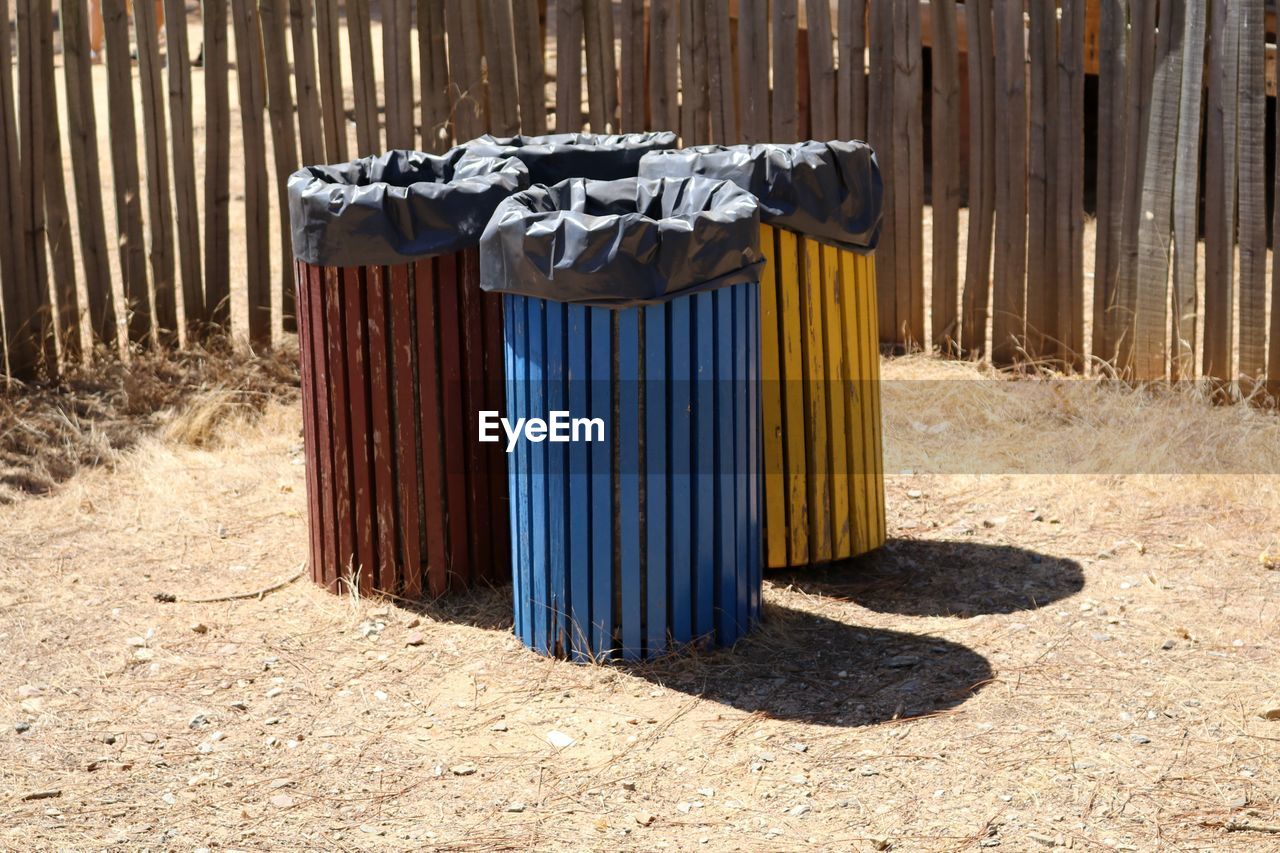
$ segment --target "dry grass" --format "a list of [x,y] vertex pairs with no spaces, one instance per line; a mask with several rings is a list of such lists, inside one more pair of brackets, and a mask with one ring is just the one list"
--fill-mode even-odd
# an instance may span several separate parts
[[[733,651],[637,667],[581,666],[536,658],[511,636],[506,589],[420,607],[328,595],[302,580],[262,597],[202,604],[156,601],[156,592],[197,599],[254,591],[291,576],[305,556],[304,491],[297,404],[271,404],[258,415],[194,429],[199,446],[151,430],[110,467],[80,472],[49,496],[0,506],[0,646],[9,664],[0,678],[0,846],[13,848],[551,849],[971,849],[983,838],[1017,851],[1052,843],[1134,849],[1271,849],[1277,837],[1255,830],[1280,823],[1280,724],[1260,715],[1280,706],[1275,664],[1280,638],[1280,577],[1259,556],[1277,551],[1280,502],[1273,476],[1102,471],[1065,476],[1100,441],[1131,463],[1143,446],[1192,459],[1199,470],[1276,452],[1265,416],[1179,397],[1063,383],[984,381],[981,369],[916,357],[885,362],[890,545],[878,556],[831,569],[773,576],[766,582],[767,624]],[[561,750],[545,740],[553,729],[576,740]],[[968,455],[969,471],[945,455]]]

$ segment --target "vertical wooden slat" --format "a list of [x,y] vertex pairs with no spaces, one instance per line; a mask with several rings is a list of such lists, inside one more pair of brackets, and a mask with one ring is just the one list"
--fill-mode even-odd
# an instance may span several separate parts
[[783,380],[781,354],[781,319],[776,228],[762,223],[760,246],[765,262],[760,281],[761,406],[764,429],[763,435],[764,541],[766,566],[783,567],[787,565],[788,529],[787,511],[788,481],[786,476],[783,422]]
[[278,214],[278,240],[281,269],[281,325],[284,332],[296,332],[297,324],[292,288],[288,274],[292,253],[287,182],[289,177],[299,166],[299,161],[286,41],[287,18],[286,0],[259,0],[259,4],[267,86],[267,106],[271,129]]
[[932,174],[931,197],[933,213],[931,320],[931,343],[945,352],[952,351],[959,338],[958,271],[959,208],[961,188],[959,158],[955,156],[956,141],[960,138],[958,49],[955,0],[937,0],[932,5],[933,15],[931,117],[931,158]]
[[460,306],[463,272],[459,255],[451,254],[438,257],[438,286],[437,327],[439,335],[439,348],[441,393],[439,405],[444,454],[445,516],[448,546],[446,589],[453,590],[463,588],[471,574],[467,503],[467,467],[465,451],[470,426],[463,418],[464,372],[462,338],[465,317]]
[[[649,11],[649,41],[648,74],[650,117],[650,127],[655,129],[677,131],[679,126],[678,86],[677,82],[679,21],[677,0],[650,0]],[[763,95],[767,104],[767,85]]]
[[512,135],[519,130],[515,37],[512,27],[511,0],[487,0],[484,6],[485,48],[487,59],[488,100],[489,111],[486,130],[504,136]]
[[1051,128],[1057,119],[1057,9],[1054,0],[1029,3],[1030,30],[1029,53],[1030,71],[1027,198],[1029,226],[1028,231],[1026,293],[1026,351],[1031,358],[1038,359],[1050,355],[1058,336],[1057,287],[1057,234],[1055,223],[1058,206],[1057,191],[1060,177],[1056,168],[1056,137]]
[[922,117],[923,103],[920,22],[920,4],[914,0],[898,0],[895,5],[895,21],[892,127],[893,143],[899,149],[894,156],[892,178],[896,183],[893,211],[893,226],[896,232],[894,266],[896,278],[893,289],[896,299],[895,342],[908,347],[925,343],[923,299],[923,140]]
[[[338,10],[338,0],[316,0],[317,48],[319,71],[322,121],[324,130],[325,160],[331,164],[347,160],[346,118],[343,97],[342,63],[340,53],[340,22]],[[223,4],[227,0],[215,0]]]
[[833,560],[854,555],[854,528],[850,513],[850,462],[847,439],[851,428],[846,421],[846,400],[848,396],[848,356],[853,346],[843,329],[841,309],[843,302],[852,298],[847,282],[840,277],[839,250],[829,245],[819,245],[821,278],[811,278],[809,284],[809,298],[820,305],[825,363],[825,375],[817,390],[825,405],[824,417],[828,418],[829,470],[831,547]]
[[248,296],[248,332],[253,345],[270,345],[272,333],[270,281],[268,183],[263,114],[264,90],[262,68],[262,46],[257,8],[253,0],[232,0],[233,20],[236,48],[236,61],[244,162],[245,239],[246,277]]
[[[545,59],[543,32],[539,19],[537,4],[515,0],[512,6],[516,59],[518,70],[520,129],[523,134],[544,135],[547,130]],[[640,59],[643,74],[643,53]]]
[[448,53],[449,61],[451,107],[458,139],[463,140],[470,139],[485,131],[486,97],[482,72],[483,46],[480,26],[478,5],[470,0],[446,0],[446,23],[449,49]]
[[582,127],[582,78],[583,0],[556,0],[556,130],[560,133],[579,131]]
[[435,0],[418,0],[417,17],[418,21],[422,123],[421,132],[422,148],[427,151],[439,152],[446,148],[452,139],[452,126],[450,110],[449,81],[443,4]]
[[836,136],[836,74],[833,53],[831,6],[830,0],[806,0],[808,47],[810,131],[814,139],[829,140]]
[[732,144],[740,141],[737,101],[738,88],[735,84],[731,25],[728,0],[706,0],[704,11],[704,27],[707,33],[707,55],[709,103],[713,141],[722,144]]
[[419,399],[419,429],[421,433],[424,530],[427,592],[437,598],[447,590],[448,570],[445,447],[443,432],[441,389],[443,375],[440,366],[438,300],[443,287],[453,287],[453,282],[442,282],[440,274],[441,259],[425,259],[414,264],[414,287]]
[[[898,285],[897,258],[898,224],[896,220],[897,197],[907,189],[898,183],[894,165],[900,154],[894,135],[894,87],[895,71],[893,49],[895,38],[893,0],[871,3],[869,10],[869,41],[870,45],[868,94],[868,140],[876,151],[884,181],[883,201],[884,223],[874,261],[877,267],[880,311],[878,322],[878,338],[883,343],[895,343],[900,340],[895,289]],[[782,60],[775,52],[775,70]],[[775,99],[777,81],[775,76]]]
[[796,0],[771,0],[770,9],[772,71],[773,79],[771,117],[772,142],[785,143],[797,141],[798,130],[797,43],[798,9]]
[[22,240],[20,249],[24,255],[29,285],[29,310],[19,317],[25,321],[25,331],[35,339],[31,343],[39,370],[56,377],[58,370],[53,310],[50,298],[46,250],[46,226],[44,190],[47,161],[45,83],[42,56],[51,37],[47,23],[50,8],[41,0],[19,0],[17,15],[19,64],[18,68],[19,100],[18,111],[21,182],[8,190],[18,192],[22,199]]
[[[3,303],[8,376],[24,380],[33,374],[37,360],[31,336],[26,334],[24,319],[28,316],[26,271],[21,250],[21,199],[19,193],[9,192],[0,197],[0,299]],[[12,76],[7,72],[0,75],[0,174],[7,187],[20,186],[20,161]],[[0,39],[0,68],[12,68],[11,38]],[[9,22],[8,0],[0,0],[0,17]]]
[[192,107],[192,89],[185,0],[166,0],[165,10],[169,116],[172,133],[174,192],[178,262],[183,300],[183,318],[188,341],[198,337],[200,327],[207,317],[202,282],[199,227],[200,223],[196,186],[195,149]]
[[741,97],[741,128],[743,141],[747,143],[767,142],[770,136],[768,6],[767,0],[742,0],[739,5],[738,32],[739,89]]
[[[1168,285],[1173,207],[1173,187],[1179,116],[1184,3],[1179,0],[1168,0],[1160,5],[1151,103],[1145,146],[1142,195],[1138,220],[1136,269],[1132,295],[1126,294],[1126,303],[1131,297],[1133,310],[1130,376],[1139,381],[1163,379],[1167,370]],[[1265,221],[1259,220],[1263,226],[1263,252],[1265,260]]]
[[1172,284],[1172,340],[1171,377],[1176,380],[1194,377],[1196,369],[1194,358],[1197,332],[1198,296],[1197,292],[1199,183],[1203,116],[1205,45],[1207,19],[1206,4],[1193,2],[1185,5],[1185,32],[1183,42],[1181,97],[1173,195],[1174,258]]
[[830,441],[826,394],[824,388],[827,369],[824,348],[822,297],[821,248],[815,240],[801,237],[799,241],[799,279],[798,286],[802,324],[800,343],[804,361],[802,369],[806,407],[804,421],[806,452],[808,513],[810,526],[810,562],[825,562],[832,558],[832,534],[830,464]]
[[645,129],[645,43],[644,0],[621,0],[619,26],[621,46],[620,83],[620,132],[631,132]]
[[382,148],[380,125],[378,115],[378,90],[375,76],[369,5],[369,0],[345,0],[346,15],[351,67],[358,156],[369,156],[379,154]]
[[[317,331],[309,321],[302,324],[299,333],[299,371],[303,425],[304,471],[307,507],[308,565],[313,582],[324,585],[324,568],[328,560],[321,543],[324,524],[320,491],[323,483],[319,472],[321,455],[317,449],[321,438],[317,428],[316,381],[316,366],[312,357],[314,337]],[[309,320],[312,302],[319,300],[319,293],[313,293],[306,280],[307,273],[305,265],[300,261],[295,261],[293,267],[298,289],[297,303],[302,311],[306,312]]]
[[1123,190],[1125,178],[1126,78],[1126,60],[1128,0],[1100,0],[1099,43],[1096,239],[1094,274],[1092,338],[1091,351],[1095,358],[1110,361],[1115,357],[1115,341],[1108,333],[1108,315],[1115,298],[1116,280],[1119,272]]
[[[866,48],[866,0],[840,0],[838,11],[837,41],[839,54],[836,88],[836,111],[837,133],[841,139],[865,139],[867,132],[867,102],[865,56]],[[936,35],[933,42],[935,51],[946,42]]]
[[212,328],[230,332],[230,186],[230,122],[228,80],[228,0],[205,0],[203,10],[206,143],[204,190],[204,247],[205,317]]
[[[102,345],[112,353],[118,348],[117,320],[108,255],[103,203],[93,88],[84,3],[67,3],[61,10],[64,67],[66,80],[67,110],[67,129],[71,158],[78,166],[72,170],[76,202],[83,277],[87,298],[91,337],[90,346]],[[5,243],[4,210],[0,208],[0,256]],[[8,67],[5,45],[0,45],[0,67]],[[5,138],[0,133],[0,170],[4,163],[3,147]],[[0,126],[5,121],[0,108]],[[0,80],[0,92],[5,85]]]
[[1057,352],[1062,366],[1078,371],[1084,368],[1083,314],[1084,166],[1084,81],[1085,0],[1063,0],[1058,51],[1057,140],[1056,163],[1059,191],[1056,206],[1057,255]]
[[1027,114],[1023,8],[1021,0],[996,0],[995,9],[996,82],[997,103],[1000,113],[996,126],[996,230],[993,287],[992,362],[1003,365],[1011,364],[1024,336],[1027,217],[1027,150],[1026,146]]
[[51,37],[52,23],[46,11],[42,13],[42,25],[51,36],[42,39],[40,59],[44,101],[45,143],[52,160],[51,167],[47,171],[44,186],[44,201],[47,217],[47,231],[56,303],[56,331],[61,350],[61,358],[64,363],[79,363],[82,358],[80,312],[71,223],[64,179],[60,121],[57,106],[56,81]]
[[800,260],[798,255],[796,234],[778,228],[777,263],[776,269],[781,320],[780,331],[784,449],[788,510],[788,533],[787,554],[790,565],[801,565],[810,562],[810,512],[807,489],[808,473],[804,423],[808,416],[805,406],[804,391],[805,362],[802,341],[803,306],[800,300]]
[[[340,345],[347,369],[346,400],[339,398],[334,402],[349,408],[350,430],[348,436],[351,470],[351,515],[354,531],[352,568],[358,572],[358,588],[361,596],[368,596],[375,588],[379,571],[375,485],[375,468],[371,422],[370,384],[368,341],[368,318],[365,298],[367,269],[348,267],[340,270],[345,342]],[[237,12],[237,22],[242,18]]]
[[1216,3],[1211,7],[1209,80],[1205,156],[1205,259],[1202,370],[1204,377],[1220,381],[1230,379],[1233,346],[1232,311],[1234,300],[1234,250],[1236,223],[1237,135],[1239,8],[1237,4]]
[[1238,76],[1239,240],[1239,311],[1238,376],[1246,395],[1262,375],[1266,362],[1266,259],[1267,249],[1265,144],[1266,128],[1266,102],[1264,68],[1265,41],[1263,0],[1244,0],[1240,4]]
[[308,293],[309,331],[309,349],[303,351],[303,361],[311,363],[313,430],[316,440],[312,455],[316,462],[315,478],[319,481],[317,490],[319,530],[315,533],[320,565],[312,567],[313,577],[331,589],[337,590],[338,580],[347,558],[339,551],[336,506],[340,476],[335,463],[336,422],[342,417],[333,407],[331,399],[337,388],[336,373],[341,369],[331,361],[327,341],[329,331],[328,312],[339,295],[329,288],[324,269],[299,263],[302,273],[300,288]]
[[680,133],[682,143],[687,146],[707,143],[710,137],[709,114],[708,72],[706,57],[706,34],[703,25],[705,6],[702,0],[688,0],[680,3]]
[[365,307],[367,314],[366,328],[370,430],[366,437],[372,452],[374,493],[373,508],[376,524],[377,571],[371,579],[376,589],[399,595],[403,589],[403,574],[409,567],[399,565],[397,554],[398,487],[395,482],[403,475],[396,470],[395,450],[396,436],[392,430],[392,378],[389,374],[388,339],[388,275],[385,267],[375,266],[365,269]]
[[136,3],[134,9],[143,120],[144,149],[150,235],[150,256],[156,316],[156,337],[161,346],[177,346],[178,340],[175,270],[173,251],[173,218],[169,184],[168,144],[164,106],[164,97],[155,7],[153,3]]
[[618,101],[611,0],[584,0],[584,36],[586,59],[586,75],[588,95],[588,113],[592,132],[605,133],[616,127]]
[[[288,0],[291,41],[293,52],[293,71],[297,105],[298,134],[301,145],[301,160],[303,165],[317,165],[325,161],[324,146],[324,136],[314,33],[315,13],[313,0]],[[179,3],[184,0],[167,0],[171,3]]]
[[[334,267],[325,267],[323,271],[323,287],[326,357],[330,391],[327,406],[332,431],[333,487],[333,509],[332,524],[337,561],[335,584],[341,581],[354,582],[353,576],[358,564],[355,518],[355,503],[352,393],[348,389],[348,346],[346,342],[347,285],[342,271]],[[352,376],[351,383],[363,383],[362,377]]]
[[411,0],[382,0],[383,80],[384,103],[386,118],[386,147],[390,149],[411,149],[414,143],[413,71],[411,49]]
[[469,521],[467,551],[469,555],[467,584],[488,576],[493,562],[492,539],[486,528],[489,484],[483,446],[470,438],[471,420],[483,406],[485,394],[483,327],[484,320],[479,279],[479,249],[473,248],[458,254],[459,288],[462,334],[462,392],[465,402],[461,408],[461,430],[464,437],[467,474],[466,511]]
[[104,27],[107,58],[108,98],[112,147],[113,178],[119,235],[118,243],[128,321],[128,341],[135,346],[150,344],[152,326],[151,301],[147,280],[138,163],[128,19],[123,4],[108,4],[104,9]]
[[995,192],[995,100],[993,38],[990,0],[974,0],[966,4],[968,49],[966,55],[969,86],[970,142],[969,177],[969,213],[961,338],[962,349],[971,357],[982,357],[986,352],[986,338],[990,299],[991,265]]

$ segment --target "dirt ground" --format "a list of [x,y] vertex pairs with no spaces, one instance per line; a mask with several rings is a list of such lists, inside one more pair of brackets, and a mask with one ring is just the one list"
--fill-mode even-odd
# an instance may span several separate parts
[[[7,849],[317,849],[954,850],[978,848],[1280,849],[1280,718],[1280,570],[1277,419],[1244,407],[1214,408],[1184,394],[1122,390],[1085,382],[1001,381],[973,366],[913,356],[884,364],[890,544],[875,556],[828,569],[767,577],[765,625],[733,650],[640,666],[589,666],[539,659],[511,636],[507,588],[428,606],[327,595],[303,577],[275,591],[253,595],[297,575],[305,558],[304,487],[298,401],[285,392],[260,412],[210,420],[201,396],[151,415],[150,433],[39,497],[21,496],[0,510],[0,796],[0,847]],[[1145,461],[1170,457],[1179,474]]]

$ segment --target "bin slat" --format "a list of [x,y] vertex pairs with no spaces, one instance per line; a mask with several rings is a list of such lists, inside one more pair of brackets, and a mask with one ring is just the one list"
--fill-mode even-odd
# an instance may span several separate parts
[[415,372],[416,338],[414,331],[414,293],[410,286],[411,265],[397,265],[390,268],[389,320],[391,331],[396,441],[396,459],[398,498],[397,526],[403,595],[414,600],[422,595],[422,571],[423,561],[421,531],[420,468],[421,449],[418,444],[419,429],[415,389],[417,385]]
[[716,533],[715,498],[715,435],[708,425],[715,423],[714,372],[715,368],[712,330],[715,321],[712,293],[701,293],[692,297],[694,304],[692,327],[695,372],[693,418],[693,462],[695,474],[694,517],[694,594],[696,603],[694,633],[694,642],[702,642],[715,631],[715,592],[706,581],[704,570],[714,565]]
[[[591,592],[590,526],[584,521],[590,517],[590,466],[589,445],[583,441],[569,444],[569,507],[570,517],[568,551],[571,577],[569,597],[570,644],[575,661],[590,658]],[[575,417],[586,416],[589,409],[588,327],[587,310],[584,306],[567,307],[568,379],[569,409]],[[513,578],[520,575],[513,564]]]
[[[823,331],[826,350],[826,373],[821,386],[821,394],[825,400],[829,419],[828,432],[830,444],[830,472],[832,556],[837,559],[852,556],[854,537],[850,517],[847,436],[842,378],[847,369],[845,361],[849,347],[841,321],[841,303],[843,292],[837,248],[823,244],[820,249],[820,279],[811,279],[810,294],[822,302]],[[817,293],[813,293],[812,285],[815,281],[819,285]]]
[[467,496],[467,552],[465,584],[470,585],[489,569],[493,561],[492,541],[486,532],[489,507],[488,495],[489,485],[486,449],[475,439],[472,420],[483,405],[486,392],[485,383],[483,335],[483,309],[479,284],[479,249],[470,249],[459,254],[459,294],[465,323],[463,330],[464,385],[460,390],[465,393],[459,414],[466,453]]
[[[533,647],[544,654],[548,652],[548,577],[549,571],[546,502],[547,469],[546,460],[546,443],[522,440],[529,448],[531,485],[529,510],[531,527],[530,550],[526,558],[532,581],[530,593],[533,603]],[[543,417],[547,411],[545,387],[545,305],[539,301],[529,301],[527,314],[528,354],[527,363],[529,395],[528,414]]]
[[840,380],[847,427],[845,433],[851,527],[851,545],[854,553],[864,553],[869,547],[870,511],[866,478],[867,428],[869,421],[865,408],[867,387],[863,379],[866,370],[865,331],[876,327],[862,325],[865,321],[861,305],[862,297],[858,290],[869,285],[858,277],[858,259],[851,252],[839,251],[839,321],[848,346]]
[[447,530],[447,589],[452,592],[464,587],[469,576],[467,561],[468,557],[467,484],[464,447],[466,440],[464,418],[449,402],[463,398],[463,371],[460,332],[464,324],[459,302],[460,277],[459,260],[456,255],[443,255],[438,258],[438,304],[437,327],[439,338],[441,389],[440,412],[444,442],[445,498],[444,505]]
[[734,532],[738,558],[735,562],[736,628],[735,637],[745,632],[749,624],[749,568],[758,557],[753,555],[753,536],[750,527],[749,493],[754,481],[749,481],[750,472],[758,467],[758,457],[751,455],[751,432],[754,425],[754,410],[748,408],[750,382],[748,367],[759,347],[755,331],[750,325],[749,307],[759,300],[749,289],[736,287],[728,290],[734,307],[731,328],[731,351],[734,355],[730,372],[733,380],[731,402],[734,408],[733,459],[730,481],[734,489],[734,504],[730,506],[734,517]]
[[733,367],[739,356],[733,349],[733,295],[731,289],[720,289],[710,294],[713,309],[712,330],[715,347],[715,368],[711,376],[706,378],[712,385],[715,398],[715,421],[718,426],[715,437],[714,473],[716,528],[719,534],[714,565],[720,567],[717,574],[719,581],[715,594],[715,617],[718,642],[725,643],[736,634],[736,573],[725,567],[736,567],[738,562],[736,535],[734,452],[733,438],[738,427],[733,404]]
[[[865,381],[867,390],[866,397],[870,414],[867,424],[866,446],[869,465],[868,489],[870,493],[869,504],[872,508],[873,536],[868,548],[880,547],[886,541],[881,401],[879,390],[880,375],[878,343],[874,337],[863,335],[863,342],[866,352],[867,375]],[[878,313],[874,263],[867,256],[853,256],[862,270],[858,280],[866,283],[857,289],[863,296],[864,328]]]
[[806,457],[804,424],[807,418],[803,384],[805,367],[802,349],[802,311],[799,298],[797,239],[793,233],[779,229],[776,272],[778,279],[779,304],[782,318],[781,347],[783,398],[783,413],[782,417],[785,469],[788,485],[788,560],[791,565],[805,564],[810,561]]
[[351,448],[350,402],[348,397],[347,366],[345,355],[345,307],[341,292],[339,271],[335,268],[325,268],[323,274],[323,289],[325,296],[325,353],[321,355],[330,370],[329,405],[333,452],[333,500],[337,548],[334,584],[344,577],[352,581],[353,559],[356,545]]
[[315,558],[320,564],[312,569],[317,581],[335,591],[338,585],[335,505],[333,448],[331,423],[333,418],[329,396],[331,377],[327,354],[326,292],[321,268],[304,266],[305,288],[308,292],[307,310],[310,321],[309,353],[312,366],[312,400],[313,418],[311,425],[315,441],[311,456],[319,461],[312,475],[317,481],[316,498],[319,514],[312,517],[320,520],[316,534],[318,538]]
[[[302,406],[304,446],[309,458],[316,458],[317,431],[314,427],[315,411],[315,400],[314,361],[307,356],[311,350],[314,327],[307,321],[299,328],[298,343],[300,354],[300,382],[302,390]],[[322,524],[308,524],[309,570],[314,583],[324,585],[323,570],[326,562],[323,557],[320,541]],[[305,465],[304,472],[309,519],[321,519],[319,487],[313,465]],[[307,279],[308,271],[301,261],[294,260],[293,267],[299,312],[309,312],[312,299]]]
[[[611,456],[610,444],[614,438],[610,434],[608,442],[596,442],[591,445],[591,501],[590,526],[592,533],[592,583],[591,648],[598,651],[611,649],[614,630],[613,613],[613,568]],[[603,419],[606,424],[612,423],[611,334],[609,315],[605,312],[589,311],[591,362],[590,417]]]
[[[751,553],[749,581],[748,621],[756,619],[760,613],[762,589],[762,573],[763,565],[760,534],[762,521],[763,479],[758,474],[751,476],[748,529],[747,534],[751,543]],[[749,458],[759,466],[763,451],[761,431],[760,361],[758,350],[756,356],[748,358],[748,403],[751,437]],[[760,341],[760,299],[748,296],[747,302],[751,320],[748,341]]]
[[448,569],[446,492],[441,394],[441,373],[439,352],[438,297],[440,290],[439,259],[424,259],[414,264],[418,399],[419,411],[418,429],[421,435],[423,500],[423,519],[428,593],[433,596],[443,595],[448,589]]
[[779,341],[780,327],[778,280],[776,275],[778,260],[776,246],[777,232],[771,225],[761,225],[761,248],[765,261],[760,283],[760,346],[762,408],[764,421],[763,472],[765,503],[764,534],[767,563],[771,566],[787,565],[787,494],[788,482],[786,478],[783,437],[783,391]]
[[613,420],[615,436],[613,440],[618,448],[616,466],[618,485],[618,528],[619,576],[617,580],[621,605],[619,611],[623,658],[636,661],[642,657],[643,632],[642,609],[644,591],[641,581],[641,525],[639,436],[644,435],[639,404],[639,388],[640,366],[643,362],[639,323],[640,311],[629,310],[612,313],[617,322],[617,372],[614,378],[617,387],[618,415]]
[[805,361],[804,374],[805,384],[808,504],[810,524],[810,559],[815,562],[828,561],[832,558],[831,534],[830,455],[827,408],[823,385],[826,372],[822,309],[820,248],[815,240],[800,237],[800,295],[804,334],[802,340]]
[[[527,340],[526,299],[510,296],[505,298],[507,375],[509,382],[508,410],[512,418],[527,410],[528,379],[526,346]],[[530,562],[529,495],[530,479],[528,475],[527,443],[519,442],[510,455],[509,469],[511,478],[510,494],[512,527],[512,562],[515,567],[526,565]],[[516,631],[525,645],[533,646],[530,591],[526,581],[528,573],[517,571],[512,573]]]
[[692,437],[694,380],[691,333],[692,299],[679,299],[668,304],[668,346],[671,360],[669,368],[670,388],[672,486],[670,493],[670,544],[671,644],[677,648],[693,640],[693,592],[692,579],[695,569],[692,518],[692,492],[687,479],[683,488],[676,488],[675,475],[682,472],[691,477],[694,471]]
[[[482,448],[487,468],[488,518],[496,521],[477,526],[476,535],[484,537],[491,543],[489,564],[477,570],[494,583],[505,582],[509,577],[509,528],[499,521],[507,517],[507,461],[504,443],[494,443]],[[483,316],[485,409],[505,413],[505,387],[502,294],[484,292],[480,294]]]
[[[566,511],[567,461],[568,445],[548,442],[546,446],[548,458],[545,485],[549,539],[549,597],[552,625],[550,648],[555,655],[565,655],[568,645],[565,629],[568,603],[565,599],[567,588],[565,570],[567,561],[566,534],[571,518]],[[546,412],[566,411],[565,386],[565,326],[566,306],[556,303],[546,303]]]
[[668,305],[653,305],[644,310],[644,349],[645,487],[644,504],[645,536],[646,652],[651,657],[662,654],[667,649],[667,627],[669,598],[667,536],[670,518],[667,512],[667,501],[670,488],[667,475],[668,407],[669,382],[666,362]]
[[348,367],[348,397],[350,409],[350,438],[353,496],[356,535],[355,550],[359,592],[365,596],[373,591],[377,571],[376,528],[372,450],[370,441],[369,382],[367,344],[367,317],[361,268],[342,269],[346,335],[345,349]]
[[374,465],[376,540],[378,559],[378,572],[373,581],[375,588],[396,594],[400,591],[396,550],[396,497],[393,482],[395,461],[391,427],[392,406],[391,389],[388,376],[386,287],[384,267],[371,267],[366,274],[366,298],[369,371],[370,420],[372,431],[369,437]]

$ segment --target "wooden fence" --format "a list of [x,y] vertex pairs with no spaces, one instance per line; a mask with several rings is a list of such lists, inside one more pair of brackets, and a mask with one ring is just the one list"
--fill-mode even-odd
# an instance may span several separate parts
[[[877,256],[881,342],[895,347],[929,346],[1005,364],[1031,359],[1075,371],[1108,367],[1134,379],[1206,377],[1251,388],[1266,375],[1280,381],[1280,310],[1267,315],[1268,289],[1280,304],[1280,270],[1267,273],[1269,152],[1267,85],[1274,63],[1262,0],[550,0],[203,0],[203,68],[192,72],[187,0],[166,0],[163,45],[151,3],[104,0],[108,116],[96,115],[85,1],[1,0],[0,22],[16,3],[16,38],[1,38],[0,133],[0,278],[8,374],[19,379],[52,375],[85,355],[208,340],[231,329],[233,286],[247,288],[247,316],[235,319],[256,345],[294,327],[289,245],[271,231],[287,234],[283,180],[300,163],[341,161],[396,146],[438,151],[480,133],[676,129],[686,144],[859,137],[876,146],[885,178],[885,230]],[[103,153],[110,165],[113,217],[105,217]],[[59,122],[55,73],[65,79],[66,121]],[[232,140],[231,93],[237,95],[241,132]],[[109,151],[98,150],[98,123],[109,121]],[[203,114],[193,121],[196,86],[203,87]],[[1096,72],[1096,99],[1086,100],[1086,77]],[[244,176],[233,201],[232,158]],[[61,167],[73,163],[70,195]],[[233,256],[247,268],[232,281]]]

